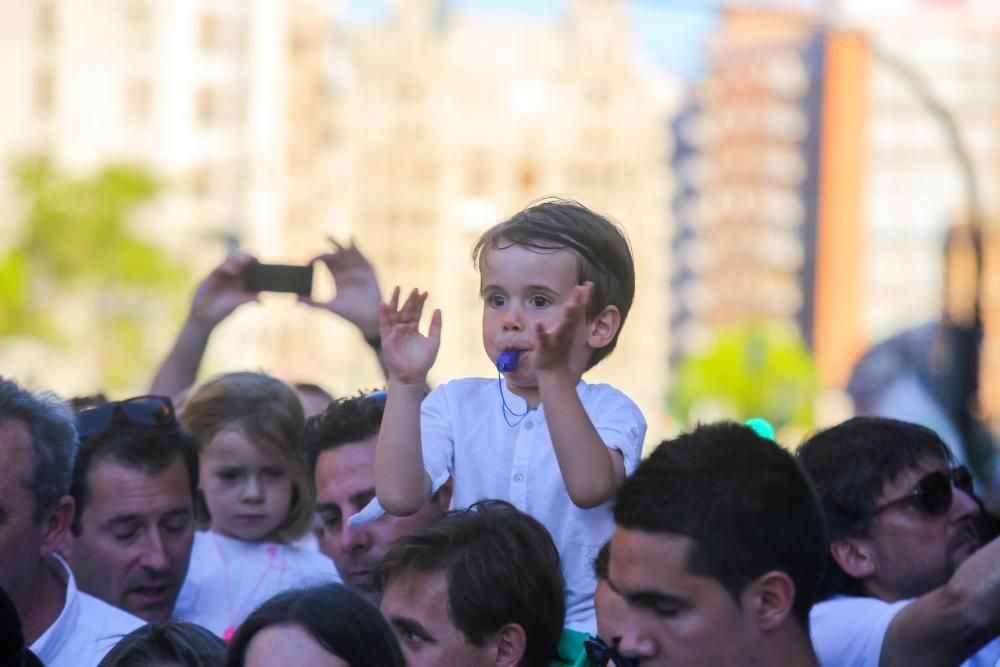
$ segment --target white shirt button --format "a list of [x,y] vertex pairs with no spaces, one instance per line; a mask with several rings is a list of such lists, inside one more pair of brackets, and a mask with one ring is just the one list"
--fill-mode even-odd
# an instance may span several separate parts
[[514,477],[514,481],[520,483],[524,481],[524,475],[521,473],[517,473]]
[[529,421],[528,421],[526,422],[525,423],[525,429],[530,431],[531,430],[532,430],[534,426],[533,422]]

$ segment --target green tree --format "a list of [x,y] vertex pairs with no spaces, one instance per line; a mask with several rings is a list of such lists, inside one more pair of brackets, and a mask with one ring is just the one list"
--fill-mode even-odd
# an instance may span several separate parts
[[0,337],[30,337],[76,354],[97,355],[103,388],[134,386],[148,379],[153,351],[146,349],[144,331],[186,286],[184,272],[160,247],[136,234],[134,215],[142,206],[154,200],[161,187],[143,168],[112,164],[90,174],[80,176],[59,172],[45,158],[31,158],[18,161],[10,172],[24,212],[15,238],[0,261]]
[[676,418],[685,425],[707,413],[720,413],[729,418],[743,420],[753,417],[765,417],[777,428],[789,425],[806,428],[813,425],[813,410],[818,391],[817,372],[808,350],[796,332],[789,327],[759,324],[719,331],[712,346],[703,354],[692,355],[683,359],[679,365],[670,402],[670,408]]

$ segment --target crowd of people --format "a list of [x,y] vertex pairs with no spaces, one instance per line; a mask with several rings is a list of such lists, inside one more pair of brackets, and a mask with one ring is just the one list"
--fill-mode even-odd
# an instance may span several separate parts
[[577,666],[852,667],[1000,665],[1000,541],[966,471],[934,432],[911,423],[861,416],[810,436],[794,454],[747,425],[725,422],[700,425],[641,454],[647,425],[633,401],[612,386],[584,382],[583,374],[613,351],[632,304],[635,282],[631,250],[619,226],[575,202],[548,199],[483,233],[472,253],[481,277],[484,349],[499,371],[496,379],[460,378],[431,389],[426,379],[441,346],[442,313],[421,324],[426,293],[394,291],[384,303],[374,269],[352,243],[315,257],[333,275],[337,294],[328,302],[299,297],[354,324],[386,373],[385,389],[334,398],[314,384],[290,384],[261,372],[232,372],[195,382],[214,327],[257,295],[246,290],[242,274],[256,259],[235,253],[200,282],[186,320],[145,395],[113,401],[98,395],[66,401],[0,377],[0,664],[60,667],[248,666]]

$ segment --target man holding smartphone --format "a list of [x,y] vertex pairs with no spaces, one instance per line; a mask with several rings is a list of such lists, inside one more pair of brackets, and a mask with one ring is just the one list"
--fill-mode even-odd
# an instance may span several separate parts
[[[375,353],[383,370],[378,327],[378,309],[382,296],[374,269],[353,242],[343,245],[330,238],[334,250],[315,257],[308,267],[282,267],[293,271],[274,269],[275,265],[262,265],[251,255],[237,251],[228,257],[201,281],[194,295],[189,313],[170,352],[161,365],[150,388],[150,393],[175,397],[194,384],[209,339],[216,326],[243,304],[258,301],[258,291],[270,291],[274,288],[299,294],[299,301],[313,307],[325,309],[341,317],[356,326]],[[312,280],[308,275],[314,262],[322,262],[331,273],[337,289],[334,298],[328,301],[315,301],[304,287]]]

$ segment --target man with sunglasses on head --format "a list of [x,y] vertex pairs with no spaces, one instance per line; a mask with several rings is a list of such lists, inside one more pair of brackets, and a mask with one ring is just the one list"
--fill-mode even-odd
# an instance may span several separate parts
[[56,552],[74,517],[74,501],[68,494],[77,441],[72,414],[68,407],[51,394],[33,394],[10,380],[0,377],[0,586],[10,597],[21,621],[24,640],[47,667],[94,667],[123,635],[142,625],[142,621],[79,590],[73,575]]
[[799,450],[799,459],[816,484],[824,506],[829,533],[828,564],[820,599],[811,614],[813,640],[823,667],[958,666],[995,666],[1000,656],[1000,540],[980,548],[974,524],[980,510],[967,469],[954,467],[949,447],[931,430],[914,424],[878,417],[857,417],[810,437]]
[[78,510],[64,552],[82,590],[151,623],[169,619],[188,569],[194,532],[193,502],[198,476],[197,440],[178,425],[170,399],[162,396],[145,396],[106,404],[81,411],[76,418],[81,442],[73,472],[71,491]]

